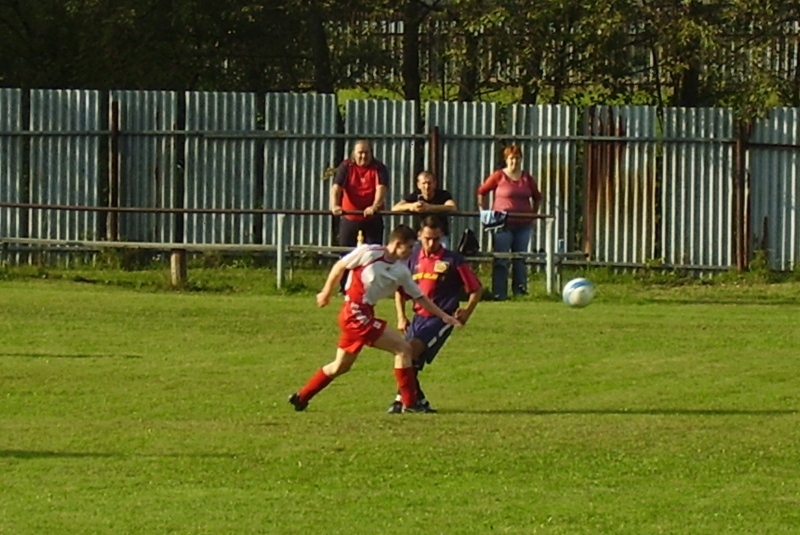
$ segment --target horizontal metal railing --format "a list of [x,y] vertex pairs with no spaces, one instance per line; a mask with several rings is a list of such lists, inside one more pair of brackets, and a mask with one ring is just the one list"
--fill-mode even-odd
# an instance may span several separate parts
[[[163,213],[186,214],[198,213],[213,214],[258,214],[275,216],[277,243],[273,245],[261,244],[239,244],[160,242],[139,242],[108,240],[68,240],[16,237],[0,237],[5,250],[10,245],[23,245],[65,247],[79,247],[90,249],[112,248],[170,250],[173,256],[173,268],[176,261],[182,269],[177,270],[178,280],[173,279],[173,284],[182,285],[186,282],[181,279],[180,273],[185,271],[185,258],[180,258],[188,251],[199,251],[276,252],[276,286],[281,289],[285,280],[286,259],[292,252],[315,252],[324,251],[334,253],[346,252],[352,249],[347,247],[300,245],[292,245],[285,243],[287,216],[302,215],[333,215],[329,210],[232,209],[210,208],[167,208],[88,206],[0,202],[0,208],[39,210],[51,210],[120,213]],[[543,257],[545,264],[546,290],[548,294],[553,294],[555,285],[555,269],[554,216],[546,214],[509,213],[515,217],[545,220],[545,250]],[[539,253],[498,253],[490,252],[473,259],[477,260],[491,258],[523,258],[543,255]],[[460,217],[479,217],[480,211],[455,211],[447,212],[447,216]],[[380,215],[425,215],[425,212],[381,211]],[[342,215],[360,215],[359,211],[343,211]]]

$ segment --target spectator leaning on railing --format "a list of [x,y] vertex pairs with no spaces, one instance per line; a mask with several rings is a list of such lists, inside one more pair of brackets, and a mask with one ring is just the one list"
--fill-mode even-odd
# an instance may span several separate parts
[[[359,230],[363,233],[365,243],[372,244],[383,243],[384,226],[383,219],[379,212],[384,206],[389,181],[388,170],[384,164],[373,157],[371,145],[367,140],[358,140],[354,145],[351,157],[340,164],[336,170],[330,192],[330,209],[334,216],[339,216],[339,246],[356,247]],[[355,211],[361,214],[342,214]]]
[[441,223],[441,227],[444,234],[440,242],[445,248],[450,248],[449,218],[446,214],[457,210],[457,206],[451,194],[447,190],[439,189],[436,177],[429,171],[421,171],[416,179],[416,189],[408,194],[399,202],[393,206],[392,211],[407,211],[423,214],[416,218],[415,226],[419,226],[425,215],[434,215]]
[[[477,203],[479,211],[483,209],[485,196],[493,191],[494,195],[492,210],[498,212],[529,213],[533,214],[538,213],[542,200],[542,195],[534,178],[526,171],[521,168],[522,153],[518,146],[512,145],[505,148],[503,152],[505,167],[497,170],[487,177],[477,190]],[[493,239],[493,251],[505,253],[510,252],[525,252],[528,248],[532,233],[533,218],[524,218],[508,216],[504,225],[496,230]],[[492,275],[492,291],[495,299],[504,300],[508,298],[508,258],[495,258],[493,262]],[[514,295],[525,295],[527,291],[527,274],[524,258],[515,258],[512,262],[512,290]]]

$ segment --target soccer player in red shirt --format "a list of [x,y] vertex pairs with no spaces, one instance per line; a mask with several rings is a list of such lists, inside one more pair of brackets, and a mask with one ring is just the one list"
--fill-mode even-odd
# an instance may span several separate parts
[[[410,255],[408,263],[413,278],[427,297],[440,308],[464,324],[468,321],[481,298],[482,286],[469,265],[460,254],[444,247],[441,242],[443,232],[441,219],[435,216],[426,216],[421,221],[418,236],[419,242]],[[405,297],[398,293],[395,300],[398,314],[398,327],[405,335],[411,346],[419,408],[424,412],[434,412],[420,387],[418,374],[426,364],[430,364],[452,332],[452,327],[415,303],[414,314],[410,325],[405,314]],[[402,403],[399,394],[387,412],[392,413],[402,412]],[[462,290],[469,296],[465,308],[460,308],[460,295]]]
[[415,232],[408,226],[400,225],[391,233],[388,245],[361,245],[337,262],[332,268],[323,288],[316,296],[318,306],[323,307],[329,304],[332,295],[345,271],[350,270],[345,292],[345,301],[338,318],[340,333],[335,359],[318,370],[300,390],[290,396],[289,401],[297,411],[305,410],[310,400],[337,377],[349,371],[363,347],[370,346],[395,354],[394,371],[401,398],[401,412],[423,412],[417,401],[417,391],[410,344],[397,332],[392,329],[386,329],[386,321],[375,317],[374,306],[379,299],[392,296],[398,290],[402,291],[423,309],[449,326],[461,326],[460,322],[437,306],[424,295],[412,278],[405,261],[410,255],[417,237]]
[[[355,144],[350,158],[341,163],[337,169],[330,192],[330,209],[334,216],[341,216],[339,223],[339,246],[356,247],[359,230],[363,233],[364,243],[371,244],[383,244],[384,223],[379,211],[383,208],[388,186],[388,170],[383,163],[373,158],[371,144],[365,140],[358,140]],[[361,214],[343,214],[343,211],[351,212],[356,211]]]

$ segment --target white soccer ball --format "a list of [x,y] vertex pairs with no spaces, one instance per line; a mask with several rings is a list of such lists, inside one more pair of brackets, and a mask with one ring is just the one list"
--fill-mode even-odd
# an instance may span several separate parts
[[564,287],[562,292],[563,302],[569,306],[581,308],[587,306],[593,300],[595,293],[595,287],[592,282],[585,278],[576,278],[569,281]]

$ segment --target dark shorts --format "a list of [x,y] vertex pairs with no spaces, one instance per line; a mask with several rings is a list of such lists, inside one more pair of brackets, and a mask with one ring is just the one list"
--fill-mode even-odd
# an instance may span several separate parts
[[369,219],[356,221],[341,217],[339,221],[339,246],[355,247],[357,244],[359,230],[363,232],[364,243],[371,244],[384,244],[384,224],[381,216],[376,216]]
[[414,363],[415,368],[422,370],[426,364],[431,363],[452,332],[453,327],[444,323],[439,317],[427,317],[415,314],[406,333],[406,339],[417,338],[425,344],[427,348],[419,358]]

